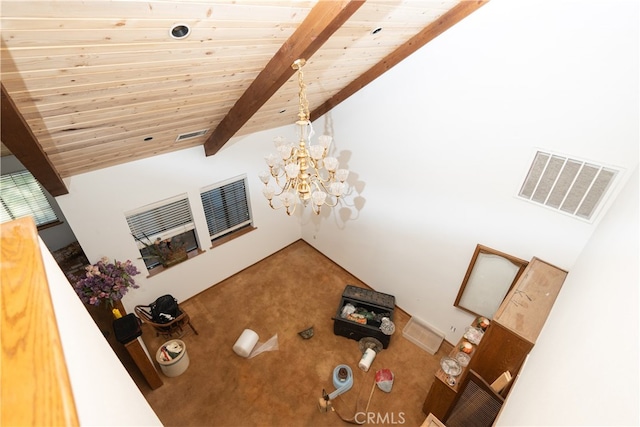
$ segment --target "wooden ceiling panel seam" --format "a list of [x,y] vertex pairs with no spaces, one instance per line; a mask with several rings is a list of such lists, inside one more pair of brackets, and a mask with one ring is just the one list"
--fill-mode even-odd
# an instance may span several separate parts
[[[167,59],[153,61],[148,63],[140,61],[132,63],[126,63],[124,67],[118,64],[91,65],[85,64],[77,64],[66,67],[58,68],[41,68],[37,70],[19,70],[6,72],[7,76],[12,77],[13,75],[18,76],[23,79],[30,79],[46,73],[54,73],[59,75],[70,71],[79,70],[83,74],[95,74],[109,72],[116,69],[122,72],[129,71],[134,73],[144,69],[143,67],[149,66],[150,71],[156,70],[164,70],[169,67],[182,68],[189,70],[211,67],[212,65],[237,64],[237,56],[234,62],[232,55],[229,57],[205,56],[199,59],[193,58],[188,61]],[[263,63],[269,60],[271,53],[259,53],[254,55],[243,55],[247,60],[250,65],[252,61],[257,61]]]
[[[134,131],[128,130],[125,123],[116,124],[111,127],[103,127],[82,132],[74,132],[70,135],[40,140],[41,146],[50,154],[78,149],[88,148],[100,144],[110,143],[116,141],[125,141],[130,142],[134,137],[143,139],[147,137],[153,137],[157,142],[157,135],[172,130],[173,140],[186,129],[199,130],[206,129],[211,130],[224,116],[228,109],[221,110],[215,115],[207,115],[206,121],[198,117],[189,120],[184,118],[195,114],[189,113],[182,116],[176,116],[176,120],[169,122],[165,119],[159,122],[157,117],[151,118],[154,122],[148,123],[135,121],[131,123],[138,125]],[[180,123],[181,129],[175,127],[175,123]]]
[[153,105],[153,103],[147,103],[136,108],[120,109],[111,107],[107,115],[105,111],[96,111],[79,115],[67,114],[62,116],[36,117],[28,122],[36,132],[55,132],[59,131],[68,132],[75,130],[90,128],[95,126],[113,123],[127,123],[134,124],[140,119],[156,116],[165,115],[170,117],[190,112],[194,114],[204,114],[217,111],[224,108],[228,111],[233,102],[233,98],[231,97],[227,100],[218,100],[217,102],[205,101],[200,103],[190,102],[180,105],[168,103],[163,103],[159,105]]
[[[204,104],[211,103],[220,102],[226,98],[236,96],[238,92],[242,93],[242,85],[235,84],[229,87],[206,86],[206,88],[210,88],[211,92],[198,93],[192,97],[172,91],[167,92],[164,97],[158,96],[158,92],[154,91],[149,94],[142,92],[137,92],[129,94],[117,95],[80,100],[73,102],[75,98],[70,96],[70,102],[65,102],[53,104],[48,108],[45,104],[39,113],[54,116],[76,115],[88,117],[93,114],[96,110],[103,109],[107,112],[114,110],[126,110],[131,111],[152,106],[154,103],[161,102],[163,106],[178,105],[188,105],[190,99],[194,99],[194,103],[200,103]],[[37,110],[37,108],[27,114],[25,112],[25,117],[31,118]],[[127,108],[118,104],[118,101],[123,101],[128,100]],[[96,104],[100,108],[95,108]]]
[[[89,137],[72,139],[68,138],[59,138],[55,140],[43,141],[41,145],[49,155],[68,153],[75,151],[89,150],[98,146],[107,145],[115,143],[130,144],[134,147],[138,144],[151,144],[162,145],[173,144],[179,135],[185,131],[175,128],[170,124],[165,126],[151,126],[147,129],[138,131],[121,131],[121,127],[116,127],[114,132],[107,137],[100,137],[100,134],[94,138]],[[205,123],[194,120],[185,124],[183,128],[191,128],[194,132],[205,129],[210,131],[215,125],[225,114],[219,114],[220,118],[212,120],[212,123]],[[154,138],[150,141],[145,141],[146,138]]]
[[22,59],[62,56],[67,55],[71,56],[90,55],[107,55],[128,54],[136,52],[142,53],[151,52],[160,53],[164,52],[204,50],[244,47],[266,48],[275,45],[280,46],[281,40],[285,37],[273,38],[264,38],[246,37],[241,39],[233,40],[232,44],[230,40],[208,40],[204,43],[200,41],[193,42],[185,40],[167,42],[139,44],[128,43],[124,44],[102,44],[80,47],[70,47],[66,45],[60,45],[54,49],[39,45],[32,48],[12,48],[4,47],[0,48],[0,54],[4,55],[10,53],[14,59]]
[[101,1],[95,0],[88,2],[82,0],[51,2],[38,2],[40,7],[35,9],[26,1],[11,1],[3,0],[3,19],[26,17],[33,19],[40,18],[61,17],[79,19],[92,19],[98,16],[102,19],[106,17],[136,19],[170,19],[177,20],[200,19],[208,19],[212,16],[235,16],[237,20],[245,16],[252,16],[251,11],[259,10],[259,16],[271,16],[271,19],[282,19],[289,16],[304,15],[311,7],[314,2],[310,1],[306,2],[293,1],[279,2],[271,2],[259,1],[255,2],[221,1],[204,2],[200,0],[194,1],[185,0],[167,1],[132,1],[122,2],[118,8],[114,8],[111,1]]
[[[83,165],[87,162],[94,163],[101,163],[112,160],[118,157],[125,157],[136,156],[153,152],[168,152],[191,147],[202,145],[203,138],[194,138],[194,140],[175,142],[171,144],[154,145],[150,144],[142,144],[136,149],[131,149],[131,143],[113,144],[108,144],[102,147],[93,147],[90,154],[84,153],[78,154],[74,152],[66,153],[63,155],[55,153],[51,155],[52,160],[57,161],[59,165],[66,168],[75,167],[74,165]],[[119,155],[121,152],[127,154]]]
[[[213,57],[220,60],[228,59],[237,61],[238,55],[248,55],[261,56],[275,53],[282,43],[263,44],[250,41],[245,44],[226,44],[225,46],[205,47],[198,49],[174,49],[134,50],[123,52],[111,52],[104,54],[94,50],[90,54],[76,53],[71,54],[63,52],[53,54],[49,49],[49,55],[46,55],[47,66],[49,70],[58,69],[67,69],[71,70],[78,68],[75,64],[81,63],[86,64],[90,55],[92,63],[84,67],[113,66],[120,66],[132,63],[136,64],[192,61],[201,57],[211,62]],[[42,69],[43,54],[35,54],[31,56],[12,56],[11,61],[2,61],[3,73],[27,72]],[[20,60],[20,70],[16,69],[11,63]],[[146,62],[140,61],[141,56],[148,58]],[[162,57],[162,61],[148,59]]]
[[[79,49],[102,45],[98,40],[80,40],[76,38],[60,39],[61,34],[56,34],[57,39],[41,41],[46,36],[40,36],[31,32],[26,32],[19,40],[25,46],[16,46],[16,49],[24,49],[37,46],[40,48],[56,49],[60,48],[71,49]],[[111,36],[107,36],[110,38],[109,45],[116,46],[129,46],[136,45],[143,49],[147,45],[154,45],[164,41],[164,37],[151,38],[131,39],[131,34],[118,34],[118,40]],[[277,40],[281,39],[286,35],[272,29],[267,29],[260,31],[252,30],[252,35],[246,40],[256,40],[273,38]],[[236,40],[244,40],[240,37],[240,32],[245,30],[226,31],[218,30],[215,34],[215,38],[221,41],[225,40],[229,42]],[[214,36],[212,33],[210,37],[201,38],[199,42],[203,43]],[[3,34],[3,36],[12,37],[20,37],[20,34]],[[78,37],[78,33],[70,33],[70,37]],[[33,39],[26,40],[26,35]],[[12,47],[11,43],[7,43],[8,47]]]
[[29,73],[37,78],[37,73],[46,73],[55,70],[60,73],[76,70],[80,70],[84,73],[96,73],[125,68],[138,69],[142,67],[158,68],[171,67],[177,68],[186,66],[204,68],[209,65],[224,62],[237,62],[238,55],[246,57],[249,62],[266,57],[270,58],[274,53],[272,49],[244,51],[236,48],[232,48],[222,54],[213,50],[205,51],[197,54],[189,53],[178,55],[166,54],[162,53],[161,60],[156,56],[144,61],[140,56],[133,55],[128,59],[120,56],[119,61],[114,61],[108,58],[104,62],[94,58],[90,64],[88,58],[80,57],[75,58],[65,57],[65,63],[57,63],[52,59],[47,59],[47,68],[43,68],[43,64],[37,62],[43,59],[31,58],[22,62],[19,67],[3,66],[3,74],[11,76],[17,73],[24,77]]
[[[38,19],[19,19],[11,18],[3,19],[3,30],[14,32],[18,34],[26,31],[43,32],[55,32],[98,31],[119,29],[124,31],[161,30],[167,32],[176,23],[175,19],[167,18],[159,19],[103,18],[89,20],[85,19],[71,19],[64,17],[60,18]],[[236,29],[273,28],[285,31],[292,30],[299,24],[300,19],[291,19],[286,21],[263,18],[251,20],[251,15],[246,15],[245,20],[212,18],[203,20],[190,18],[184,22],[192,28],[200,29],[215,28]]]
[[[14,90],[7,88],[16,101],[33,98],[43,98],[49,96],[68,96],[75,93],[84,94],[109,90],[128,89],[149,85],[182,84],[196,83],[203,80],[221,79],[225,79],[225,83],[229,81],[240,81],[244,82],[253,80],[259,72],[259,68],[239,71],[231,75],[224,74],[216,75],[210,75],[210,73],[196,73],[188,75],[177,75],[177,74],[137,79],[128,81],[116,80],[102,82],[98,82],[66,87],[59,86],[54,87],[23,89]],[[12,82],[3,81],[9,86]],[[29,81],[25,82],[29,86]]]
[[118,93],[109,93],[91,98],[70,96],[60,96],[60,101],[52,97],[47,98],[50,102],[46,103],[40,102],[36,105],[27,100],[21,109],[26,117],[30,113],[38,113],[43,116],[67,114],[63,111],[71,107],[75,111],[80,109],[84,113],[105,108],[104,106],[115,103],[131,105],[138,105],[150,102],[160,102],[172,103],[184,99],[188,101],[195,100],[196,104],[199,98],[206,98],[209,102],[213,102],[212,97],[223,99],[242,91],[245,86],[241,81],[233,84],[195,85],[189,85],[179,92],[179,88],[165,88],[153,90]]
[[87,128],[99,124],[107,123],[117,119],[128,117],[129,122],[133,117],[144,117],[151,114],[156,115],[163,113],[171,115],[175,114],[182,110],[188,109],[194,111],[199,105],[201,113],[205,113],[217,106],[223,104],[228,108],[231,106],[235,97],[230,97],[228,102],[214,102],[207,100],[200,103],[186,99],[179,102],[164,102],[160,105],[156,102],[151,101],[130,106],[126,108],[122,107],[114,106],[100,110],[100,109],[78,113],[68,113],[55,116],[39,116],[35,115],[27,122],[38,132],[43,131],[52,132],[60,130],[67,131],[78,129]]
[[[127,84],[129,82],[145,81],[159,76],[163,78],[177,78],[188,77],[192,75],[198,75],[207,73],[207,69],[200,71],[188,66],[181,66],[180,68],[168,67],[153,69],[148,70],[148,73],[131,75],[130,70],[122,70],[115,73],[111,71],[103,71],[90,74],[75,74],[65,73],[61,76],[59,69],[56,76],[46,75],[36,77],[16,74],[16,79],[8,79],[3,74],[3,81],[10,85],[13,90],[18,91],[30,90],[36,88],[29,87],[36,84],[39,80],[45,83],[42,89],[47,89],[51,85],[55,84],[57,79],[64,80],[69,79],[71,80],[58,88],[64,89],[68,87],[83,86],[89,86],[95,83],[109,83],[115,85]],[[264,66],[264,60],[255,60],[255,63],[251,62],[237,73],[253,72],[257,75]],[[234,77],[234,72],[225,71],[229,74],[223,74],[220,78]],[[104,75],[109,77],[109,80],[98,80],[97,78]],[[26,85],[24,88],[20,87],[13,87],[18,86]],[[226,65],[226,63],[221,64],[216,65]],[[231,61],[228,65],[232,65]]]

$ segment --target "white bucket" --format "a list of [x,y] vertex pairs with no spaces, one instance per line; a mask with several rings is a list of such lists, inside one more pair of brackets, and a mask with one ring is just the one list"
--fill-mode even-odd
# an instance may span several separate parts
[[[175,377],[181,375],[188,367],[190,362],[185,343],[183,341],[175,339],[165,342],[158,350],[156,354],[156,359],[164,375],[168,377]],[[176,357],[169,361],[165,360],[162,353],[162,349],[174,342],[181,346],[182,350]]]

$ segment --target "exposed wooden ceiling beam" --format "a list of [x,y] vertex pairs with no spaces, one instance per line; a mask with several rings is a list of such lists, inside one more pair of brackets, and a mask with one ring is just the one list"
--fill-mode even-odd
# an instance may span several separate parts
[[39,144],[35,136],[7,92],[2,83],[1,88],[1,126],[0,139],[13,154],[52,196],[57,196],[68,194],[68,190],[60,176]]
[[205,153],[208,157],[219,151],[238,130],[242,127],[295,72],[291,66],[295,60],[301,58],[308,59],[326,42],[333,33],[337,30],[364,4],[365,0],[350,0],[346,1],[324,0],[316,4],[305,19],[264,68],[212,133],[204,144]]
[[383,74],[397,64],[415,52],[420,48],[488,2],[488,0],[465,1],[461,2],[408,41],[360,76],[320,106],[310,113],[310,120],[315,120],[320,117]]

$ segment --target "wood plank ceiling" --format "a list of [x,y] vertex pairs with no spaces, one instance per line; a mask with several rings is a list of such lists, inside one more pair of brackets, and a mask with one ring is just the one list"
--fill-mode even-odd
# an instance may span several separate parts
[[[80,1],[2,0],[1,78],[2,82],[2,142],[54,196],[67,193],[63,178],[134,160],[204,144],[206,155],[213,155],[233,137],[293,123],[298,109],[298,85],[291,65],[299,56],[308,60],[303,72],[313,121],[484,4],[487,0],[362,0],[296,1],[259,0],[209,1],[197,0],[113,1]],[[191,32],[183,39],[172,38],[169,30],[178,23],[188,26]],[[206,129],[203,136],[177,141],[178,135]]]

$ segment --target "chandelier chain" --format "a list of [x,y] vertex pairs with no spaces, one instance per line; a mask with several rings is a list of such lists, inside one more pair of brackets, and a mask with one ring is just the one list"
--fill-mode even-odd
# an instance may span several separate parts
[[298,70],[299,97],[299,112],[298,114],[299,120],[309,120],[310,113],[309,112],[309,104],[306,95],[306,85],[304,82],[304,78],[303,74],[302,65],[300,65],[297,70]]

